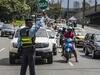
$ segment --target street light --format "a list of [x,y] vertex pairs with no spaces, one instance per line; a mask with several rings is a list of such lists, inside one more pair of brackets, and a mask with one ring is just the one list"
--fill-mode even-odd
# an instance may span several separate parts
[[82,28],[84,28],[85,20],[85,0],[83,0],[83,21]]
[[59,5],[60,3],[60,17],[62,17],[62,9],[61,4],[62,6],[62,0],[60,0]]
[[95,13],[97,10],[97,0],[95,0]]
[[67,20],[69,17],[69,0],[67,0]]

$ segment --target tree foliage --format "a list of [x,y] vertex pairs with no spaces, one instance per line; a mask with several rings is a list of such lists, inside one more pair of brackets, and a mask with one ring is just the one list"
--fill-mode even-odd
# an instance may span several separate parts
[[[12,15],[21,14],[19,15],[24,15],[28,13],[30,13],[30,6],[25,3],[24,4],[24,0],[0,0],[0,15],[7,13],[11,16]],[[3,10],[3,8],[4,8],[4,9]],[[7,17],[8,17],[8,16],[7,15]],[[13,18],[13,17],[12,16],[12,18]]]
[[63,8],[59,5],[61,4],[56,3],[55,4],[51,4],[50,3],[48,12],[51,16],[53,13],[53,18],[55,18],[55,19],[59,17],[62,12]]
[[[6,18],[7,17],[10,17],[8,16],[9,14],[11,18],[12,16],[12,18],[17,15],[19,16],[28,15],[26,14],[31,14],[31,15],[35,13],[37,10],[37,0],[0,0],[0,18],[3,13],[3,15],[7,14]],[[61,8],[59,3],[54,3],[56,4],[49,4],[49,10],[47,11],[49,14],[53,14],[57,16],[59,16],[59,15],[62,11],[61,12],[62,8]]]

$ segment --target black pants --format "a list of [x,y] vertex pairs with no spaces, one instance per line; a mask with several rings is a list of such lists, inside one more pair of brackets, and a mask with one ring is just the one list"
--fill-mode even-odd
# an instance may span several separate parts
[[[35,58],[33,57],[34,52],[32,53],[32,51],[31,51],[33,48],[30,48],[31,49],[27,48],[27,49],[23,49],[23,52],[22,52],[22,64],[21,64],[21,72],[20,72],[20,75],[26,75],[27,68],[29,64],[29,71],[30,71],[30,75],[35,75]],[[28,51],[28,50],[30,50]],[[28,51],[28,52],[27,51]],[[29,52],[30,51],[30,52]]]

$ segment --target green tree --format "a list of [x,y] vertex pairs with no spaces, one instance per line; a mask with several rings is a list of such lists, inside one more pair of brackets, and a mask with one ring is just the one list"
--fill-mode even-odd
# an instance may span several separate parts
[[[55,3],[55,4],[49,4],[49,10],[47,11],[50,16],[52,15],[53,18],[57,19],[58,17],[60,17],[60,15],[62,14],[62,10],[64,9],[60,7],[60,5],[58,3]],[[53,15],[52,14],[53,14]]]
[[37,10],[37,0],[26,0],[26,4],[30,6],[30,14],[34,14]]
[[[12,16],[12,18],[16,17],[16,14],[18,14],[20,15],[18,16],[23,15],[30,13],[30,6],[23,2],[26,0],[0,0],[0,9],[1,7],[0,13],[2,14],[6,14],[4,13],[12,14],[9,16]],[[1,8],[6,8],[4,9]],[[4,11],[5,10],[7,11]],[[8,16],[7,15],[7,17],[8,17]]]
[[87,2],[85,2],[85,8],[88,9],[92,6]]

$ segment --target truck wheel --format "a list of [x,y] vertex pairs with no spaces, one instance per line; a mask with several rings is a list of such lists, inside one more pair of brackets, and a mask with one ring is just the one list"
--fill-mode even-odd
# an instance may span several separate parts
[[68,63],[70,58],[70,53],[68,52],[66,52],[66,63]]
[[9,55],[9,63],[11,64],[15,64],[15,59],[10,53]]
[[96,51],[92,50],[92,59],[95,59],[96,57],[95,52]]
[[57,55],[57,52],[54,52],[53,55]]
[[53,55],[57,55],[57,48],[53,48],[53,52],[54,50]]
[[1,31],[1,37],[5,36],[4,35]]
[[52,64],[53,62],[53,55],[51,53],[51,56],[47,58],[47,62],[48,64]]
[[57,55],[57,48],[54,44],[53,49],[53,55]]
[[88,56],[89,54],[88,50],[85,48],[84,49],[85,55]]

